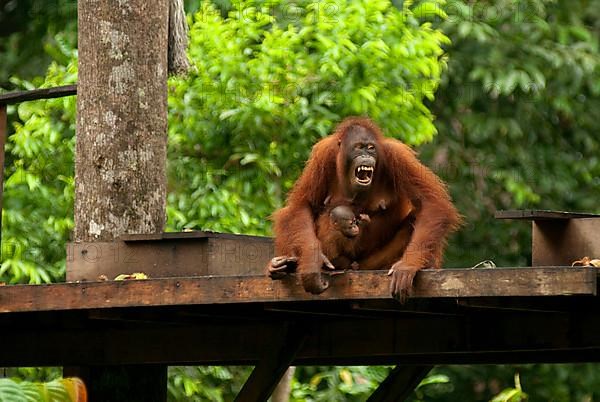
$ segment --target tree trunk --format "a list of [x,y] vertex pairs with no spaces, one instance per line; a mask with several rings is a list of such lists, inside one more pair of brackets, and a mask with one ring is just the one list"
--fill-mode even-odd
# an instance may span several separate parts
[[76,161],[75,240],[86,241],[100,240],[109,241],[125,233],[154,233],[163,231],[165,219],[166,182],[167,44],[168,0],[82,0],[78,2],[79,24],[79,70]]
[[291,384],[295,371],[295,366],[290,366],[285,373],[277,386],[273,392],[271,398],[271,402],[288,402],[290,399],[291,388]]
[[[76,188],[74,241],[110,241],[125,233],[161,233],[165,222],[166,180],[167,81],[167,48],[168,0],[80,0],[78,4],[79,32],[79,63],[76,161],[75,172]],[[166,402],[166,366],[142,365],[138,366],[68,368],[65,372],[81,376],[88,388],[91,401]]]

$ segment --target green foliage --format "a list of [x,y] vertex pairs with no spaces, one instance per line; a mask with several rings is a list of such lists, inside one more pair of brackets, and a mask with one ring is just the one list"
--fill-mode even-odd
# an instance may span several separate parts
[[201,367],[170,367],[169,372],[168,397],[168,401],[201,401],[224,402],[233,400],[250,373],[250,367],[199,366]]
[[[530,364],[528,365],[503,365],[453,366],[437,367],[433,369],[431,374],[445,374],[451,381],[443,387],[435,386],[429,387],[426,400],[433,402],[453,402],[460,400],[475,402],[486,402],[501,395],[505,396],[512,392],[517,395],[526,390],[528,402],[588,402],[600,399],[600,388],[598,380],[598,364]],[[519,382],[523,390],[515,392],[516,387],[515,373],[519,373]],[[420,399],[409,399],[415,401]]]
[[9,82],[9,77],[14,76],[29,79],[43,75],[49,63],[53,60],[58,60],[65,64],[68,60],[60,49],[64,47],[72,47],[76,45],[77,39],[77,0],[19,0],[17,1],[0,1],[0,8],[0,71],[0,88],[11,88],[16,87],[14,83]]
[[510,387],[503,390],[497,395],[490,400],[490,402],[519,402],[527,400],[527,394],[524,393],[521,387],[520,378],[518,373],[514,375],[514,380],[515,384],[514,387]]
[[[341,401],[365,401],[385,379],[391,370],[389,366],[339,366],[335,367],[296,367],[296,376],[292,384],[292,393],[291,402],[297,402],[311,401],[318,402]],[[430,395],[436,395],[441,391],[449,392],[451,388],[446,385],[450,380],[446,375],[433,373],[421,381],[414,391],[414,402],[427,401]]]
[[431,373],[421,381],[418,385],[414,391],[414,402],[424,402],[435,396],[439,394],[449,393],[452,389],[448,375]]
[[[8,138],[4,190],[4,204],[2,226],[2,263],[0,267],[0,281],[14,283],[28,282],[35,283],[56,281],[63,277],[65,264],[65,244],[73,224],[72,214],[74,189],[73,170],[73,156],[75,113],[75,97],[22,103],[17,107],[9,107],[14,133]],[[50,65],[45,79],[29,82],[13,78],[13,82],[23,88],[49,87],[76,82],[76,61],[72,61],[65,67],[55,62]],[[67,57],[72,58],[76,54],[71,50]]]
[[5,402],[69,402],[71,399],[65,386],[60,380],[56,380],[44,383],[38,383],[23,381],[21,382],[6,378],[0,378],[0,401]]
[[190,54],[196,70],[187,80],[172,80],[170,86],[170,190],[168,212],[170,228],[177,229],[188,227],[258,234],[269,233],[267,216],[281,204],[283,197],[297,176],[314,141],[330,132],[336,122],[350,114],[366,114],[381,122],[387,131],[412,143],[421,143],[432,138],[435,132],[431,114],[422,102],[433,97],[443,66],[441,45],[448,39],[428,23],[422,23],[414,14],[408,1],[400,11],[387,0],[341,1],[332,2],[260,3],[249,1],[237,2],[226,18],[209,3],[204,3],[192,20]]
[[529,226],[520,223],[494,221],[493,214],[496,209],[536,208],[596,212],[600,211],[597,201],[600,197],[600,138],[598,134],[600,102],[600,1],[578,2],[534,0],[471,1],[452,1],[446,8],[449,19],[435,23],[452,39],[448,68],[431,108],[437,117],[436,125],[440,133],[433,142],[422,149],[424,158],[434,165],[448,182],[459,209],[466,217],[467,226],[453,240],[447,258],[449,265],[471,266],[481,260],[492,259],[500,266],[528,265],[530,249]]
[[49,382],[61,377],[62,369],[57,367],[43,367],[39,368],[29,367],[13,367],[11,368],[4,368],[0,370],[2,377],[14,378],[18,378],[24,381],[33,382]]
[[365,400],[372,391],[376,388],[378,381],[384,379],[389,371],[388,367],[347,366],[349,367],[297,367],[296,372],[296,376],[292,384],[292,396],[291,400],[295,402],[308,401],[334,401]]

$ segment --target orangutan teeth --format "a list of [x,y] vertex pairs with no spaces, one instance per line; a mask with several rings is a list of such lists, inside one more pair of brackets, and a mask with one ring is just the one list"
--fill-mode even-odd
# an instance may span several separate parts
[[359,184],[364,185],[370,184],[373,174],[374,170],[374,166],[369,166],[361,165],[356,168],[355,173],[356,180]]

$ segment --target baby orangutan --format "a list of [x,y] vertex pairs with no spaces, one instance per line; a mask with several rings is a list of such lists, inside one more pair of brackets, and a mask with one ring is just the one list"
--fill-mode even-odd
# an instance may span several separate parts
[[316,224],[316,234],[321,243],[322,247],[323,258],[327,267],[331,269],[338,269],[342,270],[351,269],[358,269],[360,265],[355,261],[356,255],[356,249],[360,240],[359,235],[361,231],[361,227],[370,221],[369,215],[362,214],[357,218],[349,206],[340,205],[324,211],[318,218]]

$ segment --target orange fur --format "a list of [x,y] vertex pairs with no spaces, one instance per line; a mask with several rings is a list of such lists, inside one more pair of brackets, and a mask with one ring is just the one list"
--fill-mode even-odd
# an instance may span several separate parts
[[317,219],[316,224],[316,231],[317,237],[321,245],[323,253],[337,269],[350,269],[352,264],[355,260],[356,256],[356,252],[359,240],[359,236],[350,238],[345,235],[339,227],[335,227],[334,220],[330,214],[335,205],[324,210]]
[[300,177],[289,194],[286,206],[274,214],[275,255],[298,256],[298,272],[304,288],[309,292],[318,293],[324,290],[320,273],[322,262],[322,244],[330,245],[326,231],[317,238],[316,222],[323,213],[327,197],[344,198],[344,173],[340,166],[345,156],[339,151],[340,145],[351,126],[361,126],[371,132],[377,144],[377,165],[371,186],[367,192],[351,200],[352,208],[357,215],[363,213],[371,216],[371,222],[362,229],[356,241],[355,253],[361,269],[387,269],[393,266],[401,266],[416,270],[427,267],[439,268],[448,235],[459,227],[460,216],[453,205],[444,183],[429,169],[419,162],[414,151],[400,141],[384,137],[377,125],[368,118],[350,117],[339,124],[333,134],[321,140],[313,147],[311,155]]

